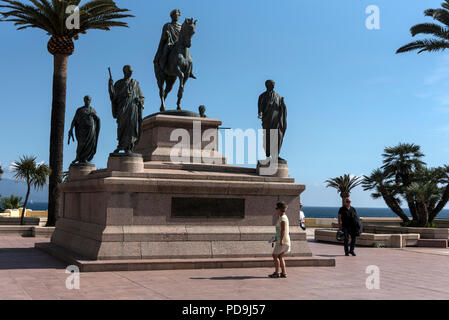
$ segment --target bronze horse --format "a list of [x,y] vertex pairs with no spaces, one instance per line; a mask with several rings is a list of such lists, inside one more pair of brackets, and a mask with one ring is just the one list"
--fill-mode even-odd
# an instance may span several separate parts
[[197,79],[193,74],[193,62],[191,54],[190,54],[191,40],[195,32],[197,20],[190,19],[186,19],[182,25],[179,38],[175,45],[172,48],[169,54],[164,70],[161,70],[159,63],[155,63],[155,73],[157,80],[161,102],[160,112],[165,111],[165,100],[172,89],[177,78],[179,78],[180,85],[179,85],[177,105],[177,110],[181,110],[181,102],[186,82],[190,78]]

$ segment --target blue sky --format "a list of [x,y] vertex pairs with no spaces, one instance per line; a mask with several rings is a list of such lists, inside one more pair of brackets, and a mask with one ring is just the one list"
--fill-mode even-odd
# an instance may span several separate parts
[[[106,167],[108,154],[116,147],[116,125],[113,119],[107,90],[108,66],[112,68],[114,79],[120,79],[123,64],[131,64],[134,68],[134,76],[140,83],[146,99],[145,115],[157,112],[160,104],[152,63],[159,39],[162,25],[170,20],[169,13],[174,7],[182,10],[182,18],[191,17],[198,19],[197,31],[191,48],[198,80],[191,80],[187,85],[182,106],[195,111],[201,103],[208,107],[207,116],[221,119],[225,127],[248,129],[261,127],[257,115],[257,98],[264,90],[264,81],[269,78],[276,80],[276,90],[285,97],[288,110],[288,128],[282,154],[288,160],[291,173],[297,182],[308,185],[302,201],[307,205],[336,206],[340,201],[335,190],[324,188],[324,180],[347,173],[367,174],[381,165],[382,148],[402,142],[411,142],[421,145],[428,163],[435,167],[449,162],[449,55],[444,53],[395,55],[395,50],[411,40],[409,29],[413,24],[432,20],[423,16],[424,9],[439,7],[441,0],[341,0],[284,0],[280,1],[250,0],[209,1],[203,0],[178,1],[116,0],[118,6],[130,8],[137,18],[128,20],[130,29],[114,29],[110,32],[92,31],[76,40],[76,51],[69,61],[66,131],[77,108],[81,106],[83,96],[89,93],[102,122],[98,153],[93,161],[99,169]],[[36,155],[39,160],[48,161],[51,101],[52,57],[46,50],[47,35],[39,30],[15,31],[12,24],[1,23],[0,28],[2,47],[0,51],[1,89],[0,163],[5,168],[22,154]],[[380,8],[380,30],[367,30],[365,7],[373,4]],[[369,194],[359,189],[353,192],[354,206],[383,207],[383,202],[370,199]],[[64,163],[66,169],[74,158],[76,148],[73,144],[64,148]],[[166,103],[175,106],[177,96],[174,92]]]

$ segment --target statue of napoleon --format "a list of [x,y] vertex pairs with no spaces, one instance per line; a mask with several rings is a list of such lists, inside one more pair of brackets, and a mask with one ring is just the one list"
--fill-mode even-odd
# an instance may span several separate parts
[[75,129],[75,133],[78,144],[76,152],[76,158],[72,163],[72,165],[78,164],[79,165],[90,165],[90,162],[96,153],[98,140],[100,129],[100,120],[94,108],[90,105],[92,100],[90,96],[84,96],[84,106],[79,108],[77,110],[70,127],[68,139],[68,143],[70,146],[70,140],[75,141],[73,133],[73,129]]
[[266,91],[260,95],[258,102],[258,110],[259,118],[262,119],[262,126],[264,130],[264,146],[267,158],[271,157],[277,160],[286,161],[279,156],[287,127],[287,111],[286,106],[282,97],[274,91],[275,83],[273,80],[267,80],[265,84],[266,88]]
[[181,101],[183,96],[184,86],[189,78],[197,79],[193,73],[193,61],[190,53],[191,41],[195,32],[197,20],[190,19],[186,19],[182,25],[178,23],[179,18],[181,14],[180,10],[176,9],[170,13],[172,21],[163,26],[162,34],[158,49],[154,59],[154,68],[159,90],[161,101],[160,112],[165,111],[165,100],[172,89],[177,77],[179,80],[179,85],[177,105],[177,110],[181,110]]
[[117,133],[118,146],[114,153],[117,154],[122,150],[129,155],[133,153],[141,137],[142,115],[142,111],[144,108],[144,97],[140,88],[139,82],[131,78],[133,71],[132,67],[128,65],[123,67],[124,78],[117,81],[115,85],[110,72],[109,87],[108,85],[110,97],[112,104],[112,112],[113,116],[117,121],[118,126]]

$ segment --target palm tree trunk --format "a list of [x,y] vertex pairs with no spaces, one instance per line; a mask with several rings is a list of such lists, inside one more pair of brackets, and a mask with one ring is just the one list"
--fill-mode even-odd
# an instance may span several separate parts
[[418,226],[421,227],[425,227],[428,221],[429,213],[428,215],[427,207],[425,203],[421,201],[419,201],[417,205],[418,209]]
[[21,216],[20,225],[24,225],[24,214],[25,216],[28,201],[30,192],[30,182],[27,182],[27,191],[25,201],[23,207]]
[[431,212],[429,215],[429,222],[433,222],[433,221],[441,211],[446,206],[449,201],[449,184],[448,184],[445,189],[445,190],[441,199],[437,205]]
[[49,164],[51,169],[51,173],[49,179],[48,219],[46,226],[54,226],[59,215],[59,208],[60,194],[58,186],[62,182],[63,168],[63,150],[64,132],[65,120],[66,98],[67,67],[68,63],[68,55],[56,54],[54,56],[53,94],[52,107],[51,127],[50,140],[50,157]]
[[417,205],[414,199],[407,197],[406,198],[406,199],[410,212],[412,216],[413,220],[418,221],[419,219],[419,215]]
[[407,222],[410,220],[409,219],[395,199],[388,191],[382,188],[380,191],[383,198],[388,207],[395,213],[404,221],[402,222]]

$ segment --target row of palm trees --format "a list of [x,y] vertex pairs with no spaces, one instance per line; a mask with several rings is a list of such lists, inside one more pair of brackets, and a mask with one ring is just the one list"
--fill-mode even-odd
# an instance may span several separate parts
[[[375,170],[368,176],[359,177],[347,175],[327,180],[327,187],[332,187],[337,189],[342,199],[349,197],[352,190],[362,184],[364,191],[373,190],[371,196],[375,199],[383,199],[388,207],[402,219],[404,225],[425,227],[433,225],[434,220],[447,204],[449,200],[449,165],[430,169],[422,159],[424,155],[418,145],[402,143],[396,146],[385,148],[383,155],[383,166]],[[412,217],[411,221],[400,205],[406,203]]]

